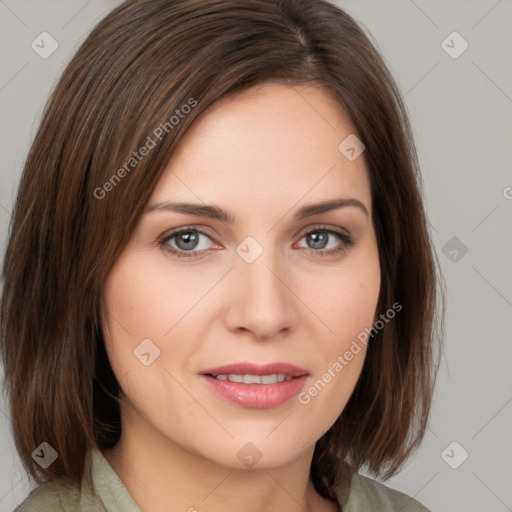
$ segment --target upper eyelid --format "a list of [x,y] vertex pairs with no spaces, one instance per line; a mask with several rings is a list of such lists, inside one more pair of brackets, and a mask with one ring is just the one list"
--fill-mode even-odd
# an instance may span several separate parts
[[168,240],[173,237],[178,235],[183,232],[194,231],[209,237],[213,240],[215,239],[215,236],[209,233],[207,229],[197,227],[189,226],[182,227],[176,228],[170,231],[163,234],[159,239],[162,241]]

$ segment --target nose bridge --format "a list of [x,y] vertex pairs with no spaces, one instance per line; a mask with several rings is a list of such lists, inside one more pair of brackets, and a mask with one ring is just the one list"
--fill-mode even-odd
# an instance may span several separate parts
[[240,280],[236,285],[236,293],[233,297],[230,306],[230,328],[244,328],[252,331],[259,337],[267,337],[290,325],[291,317],[290,293],[285,284],[285,268],[280,260],[278,252],[271,247],[269,242],[264,246],[249,237],[238,246],[235,267],[234,278]]

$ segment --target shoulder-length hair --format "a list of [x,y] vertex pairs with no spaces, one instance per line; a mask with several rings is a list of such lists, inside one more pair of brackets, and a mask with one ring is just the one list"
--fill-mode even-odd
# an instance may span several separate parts
[[[321,496],[334,499],[336,480],[344,467],[356,472],[360,467],[385,478],[395,473],[420,443],[426,429],[441,345],[437,327],[444,323],[437,307],[440,298],[438,266],[427,226],[418,161],[405,106],[394,81],[374,46],[356,22],[339,8],[323,0],[126,0],[97,25],[67,66],[48,103],[24,167],[15,204],[3,266],[3,290],[1,300],[1,344],[14,438],[19,455],[30,476],[38,483],[46,481],[78,482],[82,475],[86,453],[92,446],[109,447],[117,442],[121,429],[118,401],[120,389],[107,358],[101,331],[103,282],[126,245],[176,145],[197,117],[217,100],[262,82],[321,85],[331,92],[350,117],[363,144],[371,185],[373,215],[381,267],[381,287],[377,313],[383,313],[398,301],[403,310],[372,338],[358,383],[341,416],[316,444],[311,469],[311,478]],[[44,441],[57,451],[58,459],[45,470],[35,463],[30,454]]]

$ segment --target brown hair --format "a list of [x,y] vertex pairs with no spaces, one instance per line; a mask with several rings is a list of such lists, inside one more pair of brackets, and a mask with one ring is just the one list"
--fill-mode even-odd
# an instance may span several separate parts
[[[76,53],[53,92],[26,161],[13,214],[3,268],[1,343],[16,448],[29,474],[39,483],[49,480],[76,482],[82,477],[86,452],[93,446],[114,446],[120,435],[119,387],[105,353],[101,328],[103,282],[126,245],[176,145],[192,122],[219,98],[269,80],[287,84],[316,83],[331,91],[350,117],[366,149],[364,153],[371,182],[373,219],[376,230],[382,276],[377,313],[384,313],[396,301],[404,310],[372,337],[361,376],[346,407],[332,427],[316,444],[310,475],[320,495],[334,500],[336,481],[345,467],[353,471],[364,468],[384,478],[393,475],[422,440],[427,423],[440,351],[437,327],[442,326],[442,315],[437,310],[440,296],[438,272],[423,205],[417,158],[406,111],[399,92],[381,57],[357,23],[340,9],[323,0],[127,0],[99,23]],[[60,454],[57,460],[44,471],[31,459],[31,452],[45,440]],[[154,139],[157,127],[166,127],[165,132],[145,157],[134,163],[134,152]],[[177,123],[168,121],[173,114],[180,116]]]

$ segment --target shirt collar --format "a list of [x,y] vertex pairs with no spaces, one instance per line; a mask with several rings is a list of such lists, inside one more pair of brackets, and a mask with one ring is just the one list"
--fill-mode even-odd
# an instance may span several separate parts
[[[94,447],[90,450],[90,455],[82,482],[82,486],[90,489],[95,500],[100,501],[105,512],[141,512],[141,511],[124,485],[107,460],[98,448]],[[89,501],[91,498],[82,492],[82,499]]]

